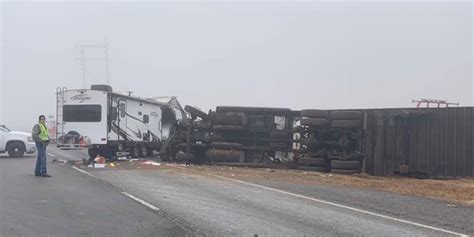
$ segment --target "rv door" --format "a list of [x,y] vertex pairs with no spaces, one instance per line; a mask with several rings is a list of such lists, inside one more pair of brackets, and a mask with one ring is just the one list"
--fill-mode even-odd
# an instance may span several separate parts
[[[126,114],[127,102],[124,100],[119,100],[118,103],[118,125],[119,129],[124,129],[122,130],[126,131],[127,123],[127,118]],[[118,140],[120,140],[120,136],[119,134]]]

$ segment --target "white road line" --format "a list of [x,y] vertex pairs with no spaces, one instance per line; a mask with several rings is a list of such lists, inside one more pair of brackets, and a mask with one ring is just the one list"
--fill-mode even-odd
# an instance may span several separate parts
[[[154,211],[159,211],[159,208],[158,208],[147,202],[132,195],[126,192],[121,192],[122,194],[139,203],[153,210]],[[74,166],[72,166],[72,168],[95,179],[99,179],[97,177],[84,170],[81,169]]]
[[57,157],[53,154],[49,153],[47,154],[52,157]]
[[155,211],[159,211],[159,208],[158,208],[147,202],[132,195],[126,192],[122,192],[122,194],[141,204]]
[[76,167],[77,166],[72,166],[72,168],[78,171],[91,177],[95,179],[99,179],[97,177],[93,175],[86,171]]
[[341,208],[347,209],[353,211],[362,213],[399,222],[416,226],[445,233],[458,236],[464,237],[468,237],[469,235],[459,233],[439,228],[418,223],[401,219],[388,216],[368,211],[339,204],[326,201],[319,199],[309,197],[281,190],[260,185],[243,181],[225,177],[217,175],[210,175],[212,176],[231,181],[251,186],[263,189],[280,193],[295,197],[313,201]]

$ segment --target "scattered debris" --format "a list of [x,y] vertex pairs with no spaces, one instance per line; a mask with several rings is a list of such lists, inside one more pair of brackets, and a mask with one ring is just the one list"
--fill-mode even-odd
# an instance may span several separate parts
[[183,169],[184,168],[182,167],[187,165],[172,163],[165,163],[166,166],[177,168]]
[[94,163],[87,166],[89,168],[105,168],[105,166],[107,165],[98,163]]
[[143,162],[142,164],[148,165],[159,166],[162,164],[157,162],[146,160],[148,161]]
[[101,164],[105,164],[105,158],[101,156],[99,156],[94,159],[95,163]]
[[333,176],[332,174],[320,174],[320,178],[321,177],[329,178]]

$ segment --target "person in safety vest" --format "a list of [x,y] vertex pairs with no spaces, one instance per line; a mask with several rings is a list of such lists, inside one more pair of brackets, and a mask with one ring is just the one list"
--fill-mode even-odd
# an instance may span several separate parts
[[39,119],[39,123],[34,125],[32,133],[33,140],[35,141],[37,149],[38,154],[36,163],[35,172],[35,176],[44,177],[50,177],[52,176],[47,173],[46,160],[46,148],[50,141],[49,137],[48,130],[45,123],[45,116],[40,114]]

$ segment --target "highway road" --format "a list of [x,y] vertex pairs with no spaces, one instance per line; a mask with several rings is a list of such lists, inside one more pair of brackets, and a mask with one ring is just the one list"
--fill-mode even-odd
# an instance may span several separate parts
[[[213,175],[203,175],[184,172],[182,167],[161,167],[154,169],[106,169],[78,168],[68,164],[48,163],[52,178],[38,178],[33,176],[34,157],[20,159],[0,158],[1,179],[0,232],[7,236],[68,236],[87,235],[102,236],[380,236],[466,236],[474,233],[474,208],[470,206],[447,207],[445,202],[384,192],[343,187],[323,186],[304,184],[291,184],[266,180],[250,182]],[[48,158],[71,159],[79,160],[87,156],[83,151],[66,151],[50,148]]]
[[121,194],[118,190],[111,185],[91,178],[75,171],[69,166],[48,163],[48,172],[54,176],[50,178],[34,177],[35,155],[22,158],[9,158],[5,156],[0,156],[0,236],[4,237],[19,236],[33,236],[38,237],[51,236],[184,236],[189,233],[177,224],[172,222],[161,213],[152,210]]

